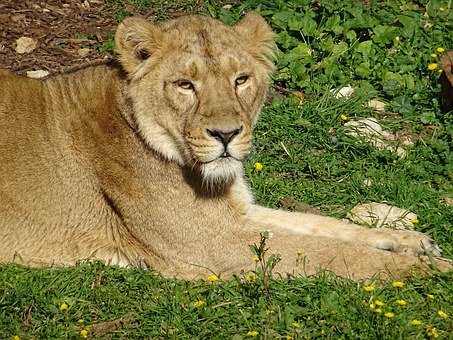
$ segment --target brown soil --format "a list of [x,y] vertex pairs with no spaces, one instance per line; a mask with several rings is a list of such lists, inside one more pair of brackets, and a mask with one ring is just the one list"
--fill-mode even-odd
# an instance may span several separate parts
[[[47,70],[52,73],[62,71],[64,67],[82,64],[89,60],[103,59],[109,53],[101,52],[100,46],[107,41],[117,24],[113,17],[112,11],[102,0],[76,1],[69,1],[55,0],[39,1],[27,0],[23,1],[11,0],[1,0],[0,5],[0,68],[5,68],[17,73],[23,73],[27,71],[40,69]],[[19,54],[15,51],[17,39],[24,36],[35,39],[38,43],[37,48],[30,53]],[[85,56],[79,56],[79,50],[83,48],[90,48],[89,53]]]
[[[113,35],[117,25],[115,18],[115,9],[104,0],[0,0],[0,69],[6,69],[21,74],[33,70],[46,70],[53,74],[88,64],[95,64],[110,56],[103,46]],[[157,8],[141,9],[125,1],[125,11],[133,15],[141,15],[152,20],[165,17],[177,17],[185,14],[181,1],[161,1],[164,5],[164,10]],[[22,37],[28,37],[37,40],[37,48],[30,53],[20,54],[16,52],[16,40]],[[199,13],[206,9],[206,4],[204,0],[197,0],[191,11]],[[238,0],[218,1],[218,4],[233,4],[239,2]],[[80,50],[89,48],[89,53],[81,57]]]

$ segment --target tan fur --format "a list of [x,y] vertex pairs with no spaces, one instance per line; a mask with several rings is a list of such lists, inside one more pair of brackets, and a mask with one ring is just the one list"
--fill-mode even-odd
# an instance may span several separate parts
[[[281,254],[283,259],[277,268],[278,273],[314,273],[320,268],[327,268],[341,275],[359,279],[381,272],[405,271],[414,264],[424,267],[423,258],[416,257],[426,249],[436,251],[430,239],[420,233],[367,229],[328,217],[272,210],[255,205],[243,173],[242,162],[250,150],[252,129],[266,95],[269,76],[272,71],[273,33],[261,17],[250,13],[237,25],[230,28],[210,18],[187,16],[157,26],[139,18],[128,18],[118,27],[116,44],[122,66],[102,65],[43,80],[26,79],[0,71],[0,245],[0,261],[37,265],[72,265],[81,260],[99,259],[113,265],[151,267],[168,276],[195,278],[212,271],[225,277],[253,267],[249,245],[258,241],[260,230],[269,229],[273,235],[269,242],[271,252]],[[225,151],[216,133],[236,131],[227,147],[229,157],[221,158]],[[304,267],[295,264],[300,250],[308,257]],[[436,263],[442,268],[449,268],[449,263],[437,258]],[[250,77],[236,86],[236,79],[244,75]]]

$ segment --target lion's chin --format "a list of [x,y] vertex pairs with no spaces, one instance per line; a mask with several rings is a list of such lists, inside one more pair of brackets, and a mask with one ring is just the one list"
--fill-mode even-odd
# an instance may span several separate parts
[[212,187],[218,185],[223,185],[227,183],[232,182],[237,176],[242,176],[243,172],[243,167],[241,162],[234,158],[230,157],[226,158],[219,158],[213,161],[206,163],[202,163],[199,167],[202,178],[203,183],[208,187]]

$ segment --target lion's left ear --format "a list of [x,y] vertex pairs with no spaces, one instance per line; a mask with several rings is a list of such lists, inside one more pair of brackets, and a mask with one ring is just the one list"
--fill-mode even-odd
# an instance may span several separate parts
[[258,14],[253,12],[248,12],[233,28],[247,43],[251,52],[257,59],[261,61],[272,71],[274,67],[273,61],[275,57],[276,47],[274,39],[275,35],[271,28],[264,19],[263,17]]
[[161,44],[162,38],[162,33],[159,27],[140,17],[128,17],[118,27],[115,36],[115,46],[121,62],[125,70],[132,75],[138,71],[140,65],[157,51]]

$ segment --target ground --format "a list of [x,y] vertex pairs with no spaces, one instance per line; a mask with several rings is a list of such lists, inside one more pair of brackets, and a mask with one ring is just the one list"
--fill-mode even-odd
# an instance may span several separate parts
[[[342,218],[357,204],[371,202],[391,204],[418,214],[414,228],[432,235],[442,248],[446,258],[453,258],[453,159],[451,151],[453,131],[452,113],[442,108],[440,60],[453,45],[453,11],[449,1],[386,2],[345,0],[339,4],[328,0],[246,1],[169,1],[155,0],[63,1],[24,1],[2,0],[0,4],[0,67],[22,74],[32,70],[44,70],[54,73],[113,56],[113,33],[118,21],[131,14],[141,14],[154,21],[191,12],[215,16],[228,23],[233,23],[247,10],[258,10],[275,29],[280,51],[271,94],[257,127],[253,152],[246,165],[246,171],[258,201],[267,206],[291,209],[315,209],[321,213]],[[358,283],[323,273],[315,277],[274,280],[257,264],[256,271],[228,281],[212,276],[203,281],[187,282],[162,278],[156,273],[133,269],[114,268],[95,263],[69,268],[31,269],[13,265],[0,266],[0,338],[76,338],[80,337],[113,338],[295,338],[452,338],[452,273],[435,273],[427,278],[417,274],[400,281],[381,281],[377,279]],[[373,118],[396,139],[391,146],[404,148],[405,156],[370,145],[369,141],[350,135],[347,124],[360,118]],[[34,38],[38,46],[30,53],[16,54],[16,40],[22,36]],[[354,90],[352,97],[337,98],[330,91],[351,85]],[[385,103],[384,110],[374,110],[365,105],[372,99]],[[301,266],[305,259],[301,248]],[[410,140],[411,145],[404,145],[403,140]]]

